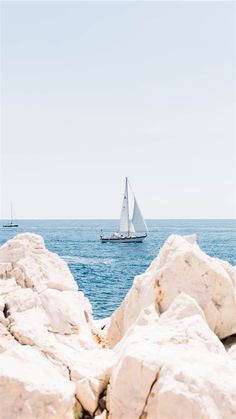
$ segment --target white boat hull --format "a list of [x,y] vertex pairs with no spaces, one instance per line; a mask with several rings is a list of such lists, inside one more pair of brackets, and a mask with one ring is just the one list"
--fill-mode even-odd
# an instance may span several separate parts
[[125,237],[115,236],[107,237],[101,236],[100,239],[102,243],[112,242],[113,243],[141,243],[147,236],[148,235],[143,235],[141,236],[133,236]]

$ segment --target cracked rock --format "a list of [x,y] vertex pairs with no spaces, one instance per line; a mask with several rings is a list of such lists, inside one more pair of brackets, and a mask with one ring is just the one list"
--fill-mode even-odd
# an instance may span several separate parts
[[[155,419],[159,418],[192,419],[203,417],[209,418],[234,419],[236,415],[236,363],[227,353],[223,345],[217,337],[209,328],[206,322],[204,313],[194,300],[189,295],[180,294],[173,302],[169,309],[162,315],[155,314],[154,307],[150,307],[150,322],[147,324],[147,313],[143,312],[137,321],[126,333],[118,345],[114,348],[118,356],[118,361],[112,372],[108,394],[109,419],[127,419],[142,418]],[[141,322],[144,315],[145,321]]]
[[165,312],[170,306],[177,295],[183,292],[193,297],[197,302],[205,314],[208,325],[217,335],[221,339],[236,333],[236,268],[232,266],[227,262],[209,256],[201,250],[196,241],[196,236],[184,236],[172,235],[167,240],[161,249],[158,255],[153,261],[149,267],[143,274],[136,277],[131,288],[120,307],[115,311],[108,326],[107,335],[111,347],[117,344],[131,325],[135,322],[142,309],[153,303],[157,303],[158,311],[161,313]]

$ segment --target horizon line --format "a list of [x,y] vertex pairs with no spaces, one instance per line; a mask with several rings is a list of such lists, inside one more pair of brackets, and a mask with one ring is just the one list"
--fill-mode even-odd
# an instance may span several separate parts
[[[14,220],[17,221],[119,221],[119,218],[18,218]],[[236,217],[232,218],[186,218],[182,217],[184,218],[145,218],[145,221],[167,221],[171,220],[175,221],[184,220],[188,220],[192,221],[197,220],[227,220],[236,221]],[[1,221],[7,221],[10,219],[6,218],[0,218]]]

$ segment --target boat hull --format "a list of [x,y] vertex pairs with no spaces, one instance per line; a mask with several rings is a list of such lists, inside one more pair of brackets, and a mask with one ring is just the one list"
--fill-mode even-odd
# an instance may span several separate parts
[[145,235],[141,236],[136,236],[122,237],[116,236],[118,237],[105,237],[101,236],[100,239],[102,243],[112,242],[113,243],[139,243],[143,242],[143,241],[147,236],[148,235]]
[[7,224],[2,226],[5,228],[19,227],[18,226],[18,224]]

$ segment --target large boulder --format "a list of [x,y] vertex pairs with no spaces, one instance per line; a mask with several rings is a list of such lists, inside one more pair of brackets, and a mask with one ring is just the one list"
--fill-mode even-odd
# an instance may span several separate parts
[[73,419],[73,413],[75,386],[70,380],[61,375],[55,367],[37,350],[29,346],[22,346],[9,340],[7,345],[2,345],[0,340],[0,348],[1,352],[0,357],[0,419],[10,419],[14,418],[21,419],[28,419],[32,418],[45,419],[56,419],[60,418]]
[[236,363],[227,354],[222,344],[213,332],[209,329],[200,306],[190,296],[181,294],[174,301],[168,310],[159,317],[154,305],[147,307],[126,333],[115,349],[118,356],[118,361],[112,372],[108,395],[109,419],[130,419],[141,418],[155,419],[159,418],[166,419],[174,418],[179,419],[215,418],[232,419],[236,418]]
[[156,258],[151,264],[144,274],[137,276],[134,280],[133,285],[121,305],[112,316],[110,324],[107,331],[107,335],[111,348],[120,340],[128,329],[135,321],[139,315],[142,309],[155,302],[157,304],[159,312],[162,313],[167,310],[174,299],[179,293],[184,292],[193,297],[198,303],[204,312],[209,326],[220,338],[224,338],[236,332],[236,268],[226,262],[209,256],[202,251],[196,242],[196,236],[187,236],[183,237],[175,235],[171,235],[167,240]]
[[[93,328],[92,308],[88,300],[83,293],[78,291],[78,287],[64,261],[46,249],[43,240],[40,236],[29,234],[20,234],[0,248],[0,335],[7,343],[0,357],[2,364],[0,371],[0,378],[12,385],[12,394],[15,398],[8,397],[8,402],[2,411],[6,413],[7,407],[12,414],[14,403],[16,407],[16,417],[71,418],[73,404],[80,404],[84,409],[92,414],[96,410],[100,394],[107,385],[116,357],[112,350],[103,347],[104,343],[98,334],[97,328]],[[33,407],[27,400],[28,396],[26,389],[32,390],[34,384],[27,382],[27,377],[37,380],[38,371],[33,362],[37,363],[38,356],[38,366],[42,368],[42,383],[45,379],[45,395],[39,381],[38,392],[31,402],[36,404],[35,414],[31,411]],[[73,403],[68,404],[68,413],[60,394],[57,398],[57,390],[50,396],[50,387],[58,378],[58,388],[62,381],[67,388],[64,399],[73,387]],[[17,353],[22,354],[22,347],[31,360],[28,367],[23,358],[22,369],[18,368],[19,361]],[[15,355],[16,359],[12,364],[16,369],[16,377],[9,366],[9,377],[6,378],[6,370],[3,366],[9,364]],[[18,408],[22,402],[29,407],[22,410],[22,416],[17,416]],[[16,380],[19,391],[11,384]],[[2,416],[0,411],[0,419],[8,416]],[[62,406],[57,408],[57,402]],[[48,411],[43,405],[48,405]],[[11,352],[14,345],[14,354]],[[31,370],[30,376],[27,369]],[[47,383],[47,373],[49,378]]]
[[[162,418],[191,419],[200,418],[236,418],[236,408],[235,403],[236,383],[235,342],[231,339],[226,345],[229,354],[213,331],[221,338],[235,333],[235,269],[227,263],[205,255],[197,245],[194,237],[171,236],[147,271],[135,279],[134,284],[121,306],[110,319],[94,322],[90,303],[77,286],[66,264],[57,256],[47,250],[41,237],[29,234],[20,234],[0,248],[0,419],[20,418],[73,419],[75,409],[77,417],[81,408],[94,417],[107,418],[107,411],[110,419]],[[109,338],[111,350],[107,348]]]
[[[40,292],[48,288],[52,288],[60,290],[77,290],[78,287],[71,274],[66,263],[57,255],[48,251],[46,248],[42,237],[35,234],[22,233],[5,243],[0,249],[0,263],[4,264],[5,268],[6,274],[15,278],[18,284],[23,287],[28,287],[36,291]],[[8,268],[11,263],[12,269]]]

